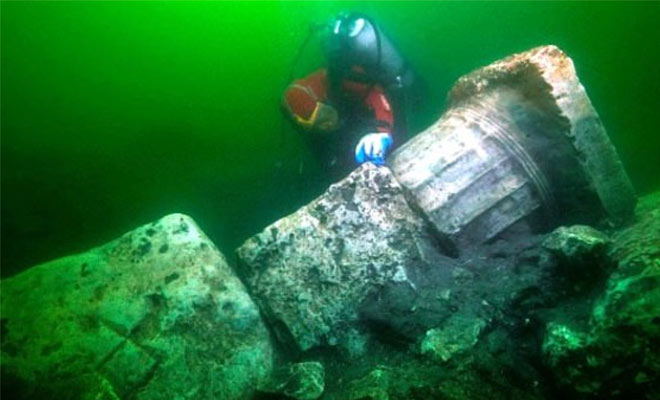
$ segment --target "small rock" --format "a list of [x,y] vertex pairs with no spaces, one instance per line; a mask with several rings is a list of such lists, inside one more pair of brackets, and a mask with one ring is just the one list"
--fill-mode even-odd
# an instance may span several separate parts
[[260,387],[261,391],[266,393],[283,394],[289,397],[299,400],[314,400],[320,397],[324,391],[324,387],[325,371],[323,365],[319,362],[302,362],[288,365],[275,371],[270,381]]
[[354,328],[349,328],[344,336],[344,340],[342,342],[342,349],[346,354],[349,359],[357,359],[361,357],[366,353],[367,349],[368,337],[365,333],[361,332]]
[[591,227],[583,225],[575,225],[568,227],[560,227],[549,234],[542,244],[543,248],[549,251],[554,255],[564,260],[568,260],[574,262],[578,262],[590,259],[597,259],[601,257],[606,253],[610,240],[606,235]]
[[360,379],[353,381],[349,386],[346,396],[347,400],[390,400],[389,391],[391,383],[393,377],[391,371],[386,368],[377,367],[368,374]]
[[546,329],[546,333],[543,344],[543,353],[548,359],[549,364],[554,367],[558,367],[562,358],[566,353],[580,349],[584,346],[586,339],[586,334],[574,330],[564,325],[556,323],[549,323]]
[[455,355],[470,349],[477,343],[480,334],[487,323],[481,319],[456,316],[449,319],[442,327],[429,330],[421,344],[421,353],[428,355],[433,359],[437,361],[446,362]]

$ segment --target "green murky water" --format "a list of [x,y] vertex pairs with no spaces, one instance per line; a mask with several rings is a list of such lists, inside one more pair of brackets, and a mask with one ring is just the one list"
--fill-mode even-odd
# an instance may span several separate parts
[[[414,125],[420,130],[442,113],[446,92],[460,75],[504,56],[542,44],[556,44],[574,59],[579,74],[640,194],[659,188],[660,121],[658,117],[660,85],[660,28],[660,3],[588,2],[577,3],[487,2],[372,2],[366,3],[304,2],[2,2],[2,18],[2,276],[8,276],[31,265],[107,242],[128,230],[174,211],[190,214],[226,254],[265,225],[306,203],[329,184],[305,145],[279,112],[279,100],[296,54],[311,23],[328,21],[340,9],[366,12],[381,24],[430,87],[427,105],[414,116]],[[299,76],[323,63],[317,41],[311,43],[295,71]]]

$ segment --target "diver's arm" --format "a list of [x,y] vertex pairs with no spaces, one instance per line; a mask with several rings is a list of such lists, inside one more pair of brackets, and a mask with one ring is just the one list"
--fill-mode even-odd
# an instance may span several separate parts
[[385,162],[385,158],[393,144],[392,130],[394,125],[394,120],[392,111],[389,102],[382,89],[378,86],[373,86],[364,100],[365,106],[372,111],[376,127],[376,132],[368,133],[361,138],[355,150],[355,158],[358,163],[363,163],[368,161],[378,165],[383,165]]
[[313,130],[325,132],[335,130],[338,125],[338,116],[336,110],[328,104],[327,99],[328,86],[327,73],[325,69],[320,69],[304,78],[296,80],[287,87],[284,94],[282,104],[289,117],[298,125],[307,130]]
[[394,126],[394,118],[390,103],[382,88],[377,85],[371,88],[364,101],[367,108],[373,113],[373,117],[376,122],[377,131],[391,133]]

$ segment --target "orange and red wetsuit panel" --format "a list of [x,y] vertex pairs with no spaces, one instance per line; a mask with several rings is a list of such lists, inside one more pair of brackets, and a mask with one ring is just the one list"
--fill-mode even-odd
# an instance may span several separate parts
[[[283,101],[284,106],[289,112],[294,120],[305,128],[317,128],[321,119],[327,119],[328,108],[332,108],[327,103],[329,88],[329,83],[326,69],[321,69],[303,78],[295,81],[286,88]],[[371,85],[350,80],[344,80],[340,87],[348,96],[361,102],[361,106],[370,112],[375,120],[378,132],[391,132],[394,125],[394,118],[390,103],[382,88],[378,85]]]

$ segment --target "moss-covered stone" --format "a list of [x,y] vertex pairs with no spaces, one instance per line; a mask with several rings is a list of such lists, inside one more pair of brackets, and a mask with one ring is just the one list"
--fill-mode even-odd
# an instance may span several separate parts
[[270,374],[272,350],[267,331],[260,318],[258,310],[219,252],[189,217],[175,214],[139,228],[104,246],[35,267],[2,282],[2,362],[3,394],[12,393],[19,398],[128,398],[151,399],[192,398],[243,399],[255,390],[256,384]]
[[442,328],[436,328],[429,330],[421,344],[421,353],[429,356],[436,361],[445,362],[452,358],[456,354],[467,351],[473,347],[478,341],[480,333],[486,325],[485,321],[475,318],[463,318],[459,316],[451,318],[443,324]]
[[343,180],[332,186],[321,196],[295,213],[278,221],[244,243],[237,251],[244,280],[251,293],[273,325],[282,341],[292,343],[302,350],[324,345],[342,345],[350,354],[360,350],[353,345],[361,341],[355,337],[360,304],[386,282],[393,282],[409,287],[414,286],[408,275],[409,271],[433,268],[432,262],[439,253],[438,246],[423,220],[408,205],[403,190],[387,167],[378,167],[367,162]]
[[587,397],[655,399],[660,395],[660,355],[656,350],[660,341],[660,200],[659,196],[655,196],[655,206],[649,206],[649,200],[644,198],[638,211],[636,224],[616,235],[610,256],[618,266],[609,278],[605,292],[594,305],[588,327],[584,332],[574,332],[565,327],[560,329],[554,323],[548,326],[544,347],[547,362],[564,385]]
[[347,391],[347,400],[390,400],[389,392],[391,383],[394,378],[390,369],[381,367],[377,367],[370,372],[365,376],[352,382],[351,383]]
[[549,235],[542,243],[543,247],[548,250],[554,255],[562,259],[579,262],[589,258],[599,258],[605,253],[610,242],[609,238],[601,232],[589,226],[581,225],[575,225],[568,227],[559,227]]
[[313,361],[306,361],[308,362],[293,363],[277,369],[272,374],[271,379],[259,387],[260,391],[272,394],[281,394],[293,399],[300,400],[314,400],[318,398],[323,394],[325,386],[325,370],[323,364]]

